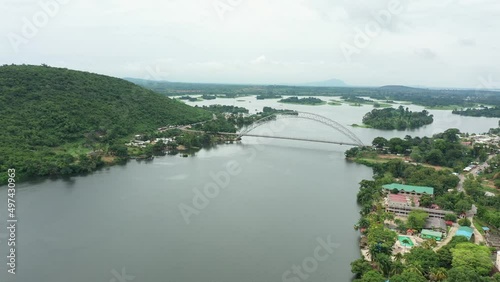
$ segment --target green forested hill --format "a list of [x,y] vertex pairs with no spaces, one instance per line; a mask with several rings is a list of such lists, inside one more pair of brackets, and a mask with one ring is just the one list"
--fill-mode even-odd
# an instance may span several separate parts
[[15,168],[19,174],[26,176],[67,174],[80,172],[80,165],[87,161],[84,157],[80,160],[66,150],[59,150],[63,145],[81,142],[90,144],[94,142],[111,144],[117,140],[133,133],[150,130],[169,124],[185,124],[210,119],[211,115],[206,111],[188,106],[124,80],[95,74],[45,66],[8,65],[0,67],[0,183],[4,183],[6,169]]

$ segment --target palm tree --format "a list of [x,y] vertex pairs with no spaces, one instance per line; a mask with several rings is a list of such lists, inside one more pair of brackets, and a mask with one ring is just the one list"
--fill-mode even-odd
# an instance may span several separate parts
[[429,239],[427,240],[422,243],[422,247],[427,249],[431,249],[437,246],[437,244],[436,240],[432,239]]
[[394,260],[398,262],[401,262],[403,260],[404,256],[402,253],[398,253],[394,255]]
[[429,276],[430,280],[433,281],[444,281],[447,277],[447,272],[445,268],[433,268],[430,273]]
[[393,262],[391,272],[391,276],[395,275],[400,274],[405,270],[405,268],[404,264],[397,260]]
[[411,263],[410,263],[406,265],[406,267],[405,271],[408,272],[423,275],[423,271],[420,265],[415,264]]

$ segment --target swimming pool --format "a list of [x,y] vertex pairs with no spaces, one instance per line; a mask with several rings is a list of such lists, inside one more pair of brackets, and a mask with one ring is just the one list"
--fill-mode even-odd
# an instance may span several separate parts
[[398,236],[398,239],[401,245],[405,247],[413,247],[414,245],[414,244],[410,237],[404,236]]

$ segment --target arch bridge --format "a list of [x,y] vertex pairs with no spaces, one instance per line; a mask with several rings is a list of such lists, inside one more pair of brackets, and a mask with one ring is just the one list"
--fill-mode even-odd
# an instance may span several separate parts
[[[245,136],[254,137],[270,138],[292,140],[306,141],[315,142],[336,144],[340,145],[359,146],[364,146],[363,142],[351,131],[344,126],[333,120],[323,116],[312,113],[291,111],[289,112],[278,113],[270,115],[258,120],[237,134],[237,138],[238,140]],[[264,134],[251,134],[253,130],[266,124],[281,119],[303,119],[318,122],[327,126],[346,137],[350,140],[345,142],[334,140],[322,140],[311,138],[303,138],[285,137],[273,136],[274,132],[268,135]]]

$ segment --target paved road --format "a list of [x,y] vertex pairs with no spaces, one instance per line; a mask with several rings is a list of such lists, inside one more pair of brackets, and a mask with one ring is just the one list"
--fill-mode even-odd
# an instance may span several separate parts
[[[488,167],[489,167],[489,165],[486,160],[486,162],[483,163],[477,166],[473,169],[471,170],[470,174],[477,176],[480,171],[482,171]],[[457,177],[459,177],[460,181],[457,186],[457,190],[458,192],[462,192],[464,191],[463,184],[465,180],[465,175],[463,174],[461,174]],[[490,155],[488,158],[488,160],[492,159],[495,155]]]

